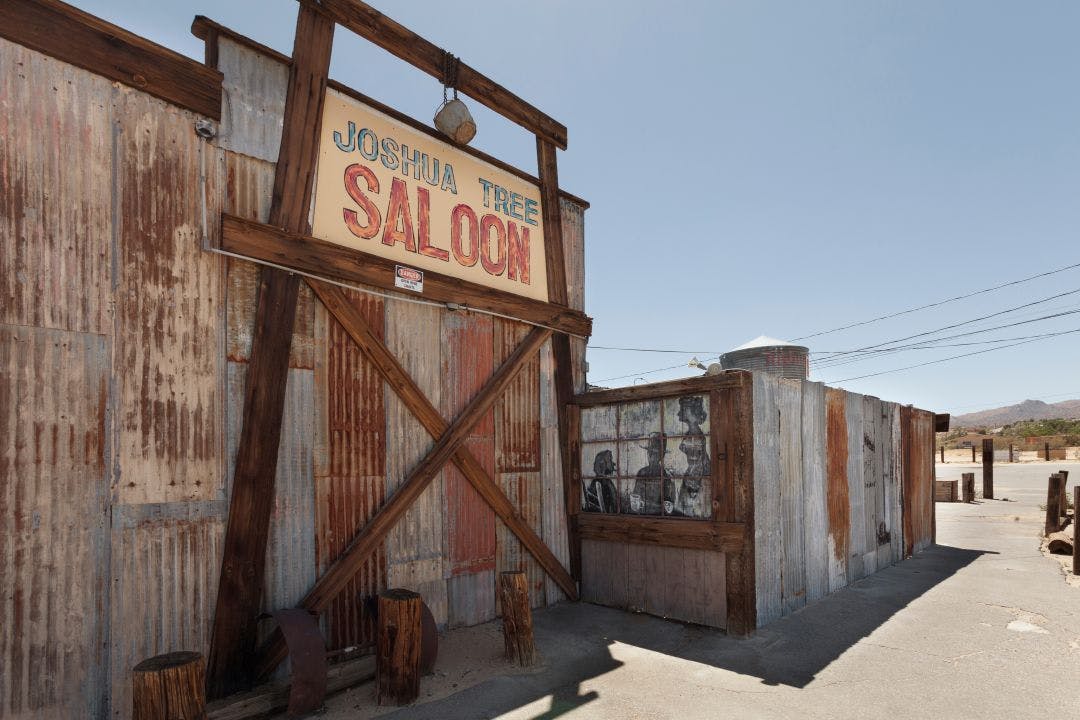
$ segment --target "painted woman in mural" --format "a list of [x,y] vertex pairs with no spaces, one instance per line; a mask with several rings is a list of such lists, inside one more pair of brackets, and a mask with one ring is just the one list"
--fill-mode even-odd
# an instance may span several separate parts
[[595,477],[584,481],[584,494],[582,510],[586,512],[618,513],[617,494],[613,478],[615,474],[616,467],[611,450],[605,449],[595,455],[593,467]]
[[709,477],[711,470],[711,463],[708,452],[708,439],[700,427],[707,419],[703,396],[685,396],[679,398],[680,408],[678,414],[678,420],[687,426],[686,435],[680,442],[679,449],[686,457],[687,467],[683,477],[682,485],[674,504],[674,514],[692,517],[705,517],[709,514],[703,503],[702,488],[704,479]]

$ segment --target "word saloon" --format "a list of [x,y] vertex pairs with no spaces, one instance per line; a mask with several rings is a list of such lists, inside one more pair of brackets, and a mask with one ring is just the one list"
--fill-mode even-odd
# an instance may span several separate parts
[[547,300],[543,228],[538,186],[414,128],[349,97],[331,90],[327,92],[323,114],[313,224],[315,237],[411,266],[542,301]]

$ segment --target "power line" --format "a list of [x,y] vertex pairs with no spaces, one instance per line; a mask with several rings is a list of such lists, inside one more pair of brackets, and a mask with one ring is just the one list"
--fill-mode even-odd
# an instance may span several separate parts
[[662,353],[672,353],[692,355],[706,354],[709,355],[718,355],[722,353],[715,351],[697,351],[670,349],[648,348],[602,346],[589,344],[587,350],[594,350],[627,351],[639,352]]
[[953,329],[1014,312],[1021,309],[1033,306],[1063,297],[1080,293],[1080,288],[1078,288],[1000,311],[968,320],[908,336],[854,349],[840,354],[847,355],[877,348],[895,343],[936,334],[945,330]]
[[[600,383],[629,378],[635,378],[644,375],[654,374],[660,372],[681,368],[685,368],[690,367],[686,362],[678,365],[636,372],[625,375],[606,378],[594,381]],[[706,359],[703,364],[714,361],[719,360],[719,357]]]
[[[1032,307],[1052,300],[1080,293],[1080,288],[1078,288],[993,313],[928,331],[867,346],[837,353],[835,356],[850,355],[878,348],[895,343],[936,334],[945,330],[953,329],[1010,313],[1026,308]],[[597,380],[597,383],[641,376],[679,368],[684,365],[677,365],[640,371],[624,375]],[[1057,272],[1074,267],[1080,267],[1080,263],[1076,264],[1053,272]],[[1071,314],[1071,312],[1059,313],[1059,315]],[[1054,316],[1046,316],[1042,319]],[[713,360],[719,360],[718,356]]]
[[1080,262],[1071,265],[1005,283],[932,303],[904,310],[839,327],[795,338],[794,341],[803,340],[849,329],[943,305],[949,303],[987,293],[1033,280],[1080,267]]
[[1056,333],[1037,338],[1011,344],[958,355],[926,362],[904,367],[837,380],[824,382],[834,385],[856,380],[879,376],[940,363],[971,356],[983,354],[1031,343],[1043,339],[1080,332],[1080,328]]
[[[1076,309],[1031,319],[963,333],[956,334],[921,342],[900,346],[883,348],[864,352],[854,351],[847,351],[851,354],[838,353],[833,357],[813,361],[813,366],[819,369],[858,362],[885,354],[912,349],[933,349],[937,347],[948,347],[948,345],[936,344],[942,341],[965,337],[1054,318],[1080,313],[1080,309]],[[992,340],[984,342],[997,342]]]

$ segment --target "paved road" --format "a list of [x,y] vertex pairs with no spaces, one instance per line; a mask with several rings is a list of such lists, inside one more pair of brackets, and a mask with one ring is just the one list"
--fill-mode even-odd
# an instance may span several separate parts
[[[997,500],[970,505],[938,504],[938,546],[826,598],[744,640],[703,629],[587,605],[559,605],[536,614],[537,643],[545,655],[547,670],[539,674],[498,677],[440,701],[403,709],[382,717],[407,718],[719,718],[1040,718],[1080,718],[1080,589],[1066,585],[1059,564],[1038,549],[1047,474],[1059,468],[1071,470],[1072,479],[1080,479],[1080,463],[998,466],[995,479]],[[975,467],[952,464],[938,468],[938,477],[948,479]]]

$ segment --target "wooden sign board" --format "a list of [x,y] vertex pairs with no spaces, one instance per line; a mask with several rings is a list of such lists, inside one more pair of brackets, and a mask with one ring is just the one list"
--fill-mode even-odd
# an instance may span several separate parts
[[544,302],[548,301],[541,194],[537,186],[398,121],[350,96],[328,89],[323,109],[312,234],[320,239],[384,258],[402,266],[440,273],[480,285]]

